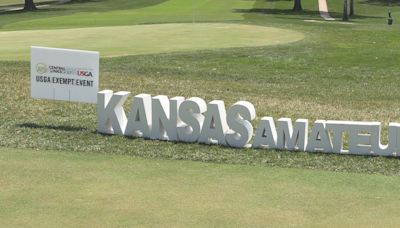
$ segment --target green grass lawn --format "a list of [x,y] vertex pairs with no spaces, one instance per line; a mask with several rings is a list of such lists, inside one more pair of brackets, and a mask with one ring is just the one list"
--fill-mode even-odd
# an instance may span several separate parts
[[[303,0],[304,12],[292,13],[292,1],[199,0],[195,1],[179,0],[103,0],[74,2],[32,12],[0,12],[0,165],[0,220],[15,226],[99,225],[200,226],[253,226],[269,224],[279,226],[373,226],[394,226],[398,224],[396,213],[399,206],[397,193],[400,160],[396,158],[370,157],[268,150],[238,149],[214,146],[134,139],[120,136],[105,136],[96,133],[96,117],[94,105],[30,99],[29,94],[29,63],[27,59],[30,44],[93,49],[101,50],[104,56],[101,60],[100,88],[170,96],[201,97],[207,101],[222,99],[229,106],[239,100],[247,100],[255,105],[258,118],[264,116],[297,118],[347,120],[380,121],[384,123],[383,140],[387,137],[388,122],[400,122],[400,80],[399,65],[400,13],[398,5],[391,6],[395,21],[393,26],[386,26],[387,5],[379,1],[356,1],[356,15],[348,24],[321,21],[317,11],[317,1]],[[342,6],[339,2],[328,2],[333,17],[340,18]],[[214,23],[224,23],[236,29],[220,33]],[[284,32],[277,45],[268,45],[277,42],[271,31]],[[178,34],[167,30],[172,26],[182,26]],[[142,37],[145,28],[153,28]],[[172,47],[176,43],[185,48]]]
[[[56,5],[48,9],[44,9],[39,13],[28,13],[22,14],[13,12],[0,15],[0,30],[9,30],[71,28],[130,25],[137,24],[160,23],[193,22],[243,22],[267,24],[273,24],[277,26],[311,24],[302,20],[316,19],[320,20],[317,1],[302,0],[304,11],[300,13],[291,12],[292,1],[275,1],[253,0],[248,1],[238,0],[220,0],[216,1],[200,0],[195,1],[179,0],[111,0],[89,1],[82,0],[62,5]],[[356,2],[356,15],[350,21],[357,22],[358,26],[371,28],[371,25],[385,24],[388,10],[387,4],[378,0],[367,1],[361,0]],[[328,3],[330,14],[340,20],[343,7],[341,0]],[[400,16],[397,4],[392,4],[391,10],[394,17]],[[400,28],[395,19],[394,27]],[[320,27],[322,25],[307,25]],[[336,22],[328,23],[333,26]]]
[[127,156],[121,156],[73,153],[65,151],[41,151],[0,148],[0,220],[9,227],[58,227],[62,226],[75,227],[143,226],[182,227],[250,227],[280,227],[284,226],[309,227],[321,226],[338,227],[393,227],[399,224],[398,210],[400,177],[379,175],[349,174],[330,172],[237,165],[215,164],[181,161],[149,160]]
[[[307,13],[313,5],[311,1],[304,1],[305,13],[288,15],[261,13],[256,10],[238,14],[232,10],[233,5],[244,4],[255,9],[272,7],[270,1],[262,5],[257,1],[222,1],[209,11],[220,14],[208,16],[209,21],[218,21],[221,15],[241,15],[237,25],[230,21],[231,27],[242,28],[239,24],[258,25],[257,29],[276,27],[304,34],[304,39],[297,42],[270,46],[199,50],[157,54],[167,47],[152,46],[148,39],[139,39],[134,45],[129,42],[119,42],[112,45],[118,47],[116,55],[129,54],[142,47],[151,54],[102,58],[100,89],[126,90],[136,94],[144,92],[155,95],[164,94],[169,96],[202,97],[209,101],[216,99],[225,100],[228,106],[239,100],[248,100],[255,105],[258,117],[266,116],[298,118],[348,120],[381,121],[385,124],[383,140],[387,137],[386,126],[390,121],[400,122],[399,111],[400,99],[398,63],[400,34],[395,26],[386,26],[384,20],[380,24],[374,16],[354,19],[353,24],[313,23],[302,21],[316,16]],[[180,144],[127,138],[118,136],[108,137],[96,134],[96,124],[95,106],[29,99],[29,63],[25,61],[0,61],[1,86],[0,127],[0,146],[88,152],[105,152],[116,154],[130,154],[139,156],[227,163],[251,164],[366,173],[399,174],[400,160],[392,158],[345,156],[265,150],[240,150],[221,147],[192,144]],[[30,45],[19,34],[25,34],[26,40],[33,39],[51,42],[51,33],[62,34],[69,30],[60,29],[53,21],[67,23],[62,13],[58,16],[48,14],[57,13],[56,9],[27,13],[0,14],[1,24],[11,18],[19,18],[21,23],[30,24],[28,31],[16,31],[0,32],[0,39],[8,43],[2,47],[1,58],[13,59]],[[146,10],[146,16],[138,16],[142,21],[153,22],[152,14],[161,14],[159,7],[172,7],[170,12],[177,21],[186,21],[177,11],[190,9],[190,5],[171,0],[162,2],[142,2],[142,7],[125,2],[121,2],[132,15]],[[108,1],[60,5],[60,9],[71,10],[69,17],[79,19],[78,6],[92,14],[115,13],[115,19],[122,20],[125,14],[120,14],[117,3],[105,11]],[[71,39],[59,37],[66,47],[78,47],[83,40],[88,45],[89,30],[96,34],[100,26],[106,25],[100,20],[95,20],[97,26],[89,29],[81,36],[72,32]],[[359,14],[368,13],[377,8],[371,15],[385,15],[387,7],[357,2],[356,6]],[[109,27],[107,31],[120,30],[116,39],[129,41],[136,31],[121,31],[121,27]],[[203,29],[206,38],[218,44],[218,36]],[[179,41],[192,48],[200,44],[184,37]],[[274,9],[291,8],[291,2],[279,2]],[[263,40],[255,34],[245,34],[266,43],[272,42],[268,36]],[[54,28],[41,37],[42,30],[32,31],[35,26],[45,29]],[[203,24],[190,24],[188,28],[208,28]],[[103,39],[103,49],[107,54],[107,39]],[[140,23],[133,17],[129,24]],[[39,22],[24,17],[41,18]],[[225,43],[235,42],[236,36]],[[160,25],[151,25],[155,28],[164,28]],[[14,23],[10,23],[5,27],[11,28]],[[14,51],[9,47],[21,47]],[[156,29],[155,34],[160,35],[160,31]],[[392,7],[395,14],[398,8]],[[233,35],[239,31],[230,31]],[[206,1],[204,7],[211,3]]]
[[[90,28],[48,30],[36,30],[5,32],[0,32],[0,43],[4,44],[0,48],[0,60],[29,60],[30,45],[53,47],[78,49],[99,51],[102,57],[175,52],[219,49],[237,47],[256,47],[283,44],[298,41],[305,37],[302,33],[289,30],[260,26],[237,24],[209,23],[178,23],[174,24],[141,25],[131,26],[96,27]],[[74,39],[71,39],[71,34],[76,34]],[[121,37],[114,34],[123,34]]]

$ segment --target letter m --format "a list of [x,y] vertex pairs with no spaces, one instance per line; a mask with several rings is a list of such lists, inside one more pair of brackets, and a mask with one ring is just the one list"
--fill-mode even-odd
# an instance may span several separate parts
[[308,139],[308,120],[304,119],[297,119],[293,128],[292,122],[290,118],[279,118],[277,126],[277,148],[280,149],[296,150],[305,151],[307,139]]

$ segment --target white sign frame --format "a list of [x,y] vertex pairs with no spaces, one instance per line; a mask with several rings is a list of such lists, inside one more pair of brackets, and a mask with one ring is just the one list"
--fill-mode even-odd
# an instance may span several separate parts
[[34,98],[88,103],[97,103],[97,95],[99,84],[99,52],[79,50],[31,46],[31,97]]

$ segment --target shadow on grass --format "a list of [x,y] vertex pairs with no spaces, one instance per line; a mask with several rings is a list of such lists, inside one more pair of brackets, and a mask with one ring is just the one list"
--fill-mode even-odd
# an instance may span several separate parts
[[360,2],[362,4],[366,4],[380,6],[400,6],[400,1],[396,0],[397,1],[391,0],[365,0]]
[[[35,5],[39,8],[35,11],[27,11],[23,10],[24,4],[17,4],[0,6],[0,15],[5,14],[10,14],[33,13],[31,12],[41,13],[63,11],[69,11],[69,13],[84,12],[106,12],[116,10],[128,9],[130,10],[148,7],[160,4],[168,0],[147,0],[125,1],[118,2],[117,5],[114,1],[100,0],[73,0],[64,2],[62,1],[48,0],[50,1],[40,2]],[[46,6],[44,5],[49,5],[41,9],[40,5],[41,6]]]
[[21,128],[40,129],[56,130],[63,131],[77,132],[78,131],[86,131],[87,129],[88,128],[78,127],[67,126],[59,125],[61,126],[49,125],[41,125],[33,123],[25,123],[23,124],[18,124],[17,127]]
[[169,0],[140,0],[122,1],[114,2],[116,1],[102,0],[72,0],[70,1],[65,3],[65,5],[70,6],[79,7],[78,10],[82,12],[104,12],[116,10],[131,10],[149,7],[160,4]]
[[233,9],[233,12],[236,13],[240,13],[259,14],[263,14],[282,15],[295,15],[293,16],[302,15],[319,15],[319,11],[306,10],[300,11],[294,11],[291,9],[278,9],[258,8],[253,8],[251,9]]
[[[254,14],[264,14],[275,15],[296,16],[315,16],[320,14],[320,12],[319,11],[307,10],[298,11],[294,11],[291,9],[278,9],[258,8],[254,8],[250,9],[233,9],[233,12],[237,13]],[[359,15],[355,15],[350,18],[352,19],[361,19],[378,18],[382,18],[384,17],[369,16]],[[335,18],[340,18],[342,17],[342,13],[333,12],[329,12],[330,15]]]
[[[21,4],[2,5],[0,5],[0,13],[7,12],[16,12],[20,13],[25,12],[33,12],[31,11],[26,11],[23,9],[24,5],[21,0]],[[47,5],[52,5],[48,7],[50,7],[53,5],[59,4],[59,1],[49,0],[51,1],[47,1],[36,3],[35,4],[38,8],[38,10],[42,11],[44,10],[39,8],[42,6]],[[19,8],[21,9],[16,9]]]
[[[35,11],[27,11],[23,9],[15,10],[8,11],[10,10],[4,10],[0,9],[0,15],[16,15],[26,13],[33,12],[37,12]],[[44,13],[47,12],[60,12],[67,11],[67,9],[60,8],[56,8],[50,7],[52,8],[40,9],[36,10],[42,12]]]
[[[56,0],[50,0],[48,1],[44,1],[36,3],[35,4],[36,6],[45,5],[52,4],[56,4],[60,2]],[[17,4],[1,5],[0,4],[0,9],[3,8],[7,8],[12,7],[10,8],[17,7],[22,7],[24,6],[23,1],[19,1],[22,3]]]
[[67,2],[70,4],[77,4],[81,3],[96,2],[101,2],[105,0],[71,0]]

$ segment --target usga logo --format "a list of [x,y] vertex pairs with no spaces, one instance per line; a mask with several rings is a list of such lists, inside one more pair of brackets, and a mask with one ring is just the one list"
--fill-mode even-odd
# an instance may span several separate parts
[[93,77],[92,72],[83,70],[78,70],[78,76],[89,77]]
[[46,74],[47,72],[47,65],[43,63],[38,63],[36,67],[36,70],[38,74]]

